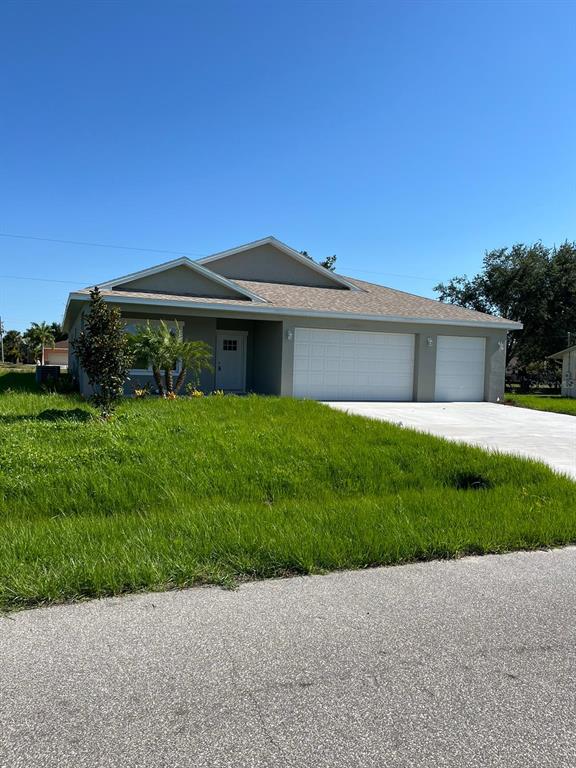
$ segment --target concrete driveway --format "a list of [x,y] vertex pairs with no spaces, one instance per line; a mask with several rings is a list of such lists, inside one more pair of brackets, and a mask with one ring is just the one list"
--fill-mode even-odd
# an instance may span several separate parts
[[329,402],[330,407],[371,418],[392,422],[452,440],[469,443],[486,449],[515,454],[543,461],[559,472],[565,473],[576,479],[576,417],[490,403],[423,403]]
[[247,584],[234,591],[211,588],[127,597],[30,611],[0,618],[0,767],[5,768],[472,768],[564,768],[576,765],[576,548],[484,557]]

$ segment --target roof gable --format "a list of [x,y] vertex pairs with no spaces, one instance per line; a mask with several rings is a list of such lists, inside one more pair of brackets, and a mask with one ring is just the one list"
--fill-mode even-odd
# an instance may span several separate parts
[[139,292],[154,293],[183,296],[197,296],[211,298],[241,299],[262,302],[263,299],[248,289],[240,286],[220,275],[185,257],[181,257],[154,267],[108,281],[98,286],[103,290],[110,290],[126,292]]
[[359,290],[353,284],[316,263],[273,237],[269,237],[201,259],[196,263],[208,266],[210,270],[230,279],[325,288],[352,290]]

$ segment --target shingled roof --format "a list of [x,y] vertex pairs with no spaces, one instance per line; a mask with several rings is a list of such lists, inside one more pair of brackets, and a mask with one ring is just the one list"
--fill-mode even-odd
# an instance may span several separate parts
[[[210,297],[107,289],[101,290],[104,296],[119,303],[151,303],[169,306],[194,307],[203,308],[218,307],[223,311],[248,311],[260,314],[328,315],[403,321],[413,321],[488,326],[497,326],[503,328],[520,328],[520,324],[509,320],[349,277],[343,278],[360,290],[353,290],[324,288],[296,285],[239,280],[232,281],[248,292],[256,294],[264,301],[256,303],[248,299],[214,298]],[[79,298],[89,293],[85,290],[76,292],[73,296]]]
[[358,287],[360,291],[335,290],[302,286],[252,282],[237,280],[235,282],[253,291],[274,306],[290,308],[307,309],[313,311],[345,313],[364,315],[377,315],[450,321],[459,320],[510,324],[509,320],[386,287],[346,276],[347,281]]

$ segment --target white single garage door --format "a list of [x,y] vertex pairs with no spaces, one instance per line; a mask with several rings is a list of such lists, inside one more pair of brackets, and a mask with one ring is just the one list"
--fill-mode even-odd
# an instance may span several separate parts
[[345,331],[321,329],[295,328],[293,396],[321,400],[373,400],[408,401],[413,399],[414,349],[414,334]]
[[485,337],[437,336],[436,376],[435,401],[484,401],[485,361]]

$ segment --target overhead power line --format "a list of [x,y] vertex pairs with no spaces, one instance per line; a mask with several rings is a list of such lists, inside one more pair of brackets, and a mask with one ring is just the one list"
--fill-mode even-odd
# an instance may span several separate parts
[[[44,242],[119,250],[125,250],[135,252],[143,252],[200,258],[212,255],[204,253],[165,249],[155,249],[151,248],[100,243],[94,242],[52,238],[0,232],[0,237],[6,238],[37,241]],[[395,273],[352,267],[352,271],[361,273],[420,280],[431,282],[438,280],[437,278]],[[40,280],[40,278],[33,278],[17,277],[11,278],[5,277],[5,279],[35,279]],[[52,281],[55,282],[73,282],[71,281]],[[46,280],[46,282],[51,282],[51,280]]]
[[358,268],[353,268],[353,271],[358,272],[365,274],[383,275],[392,277],[396,277],[414,279],[426,281],[430,282],[434,282],[438,280],[438,278],[427,277],[396,273],[378,271],[370,270],[366,270]]
[[48,278],[42,278],[25,276],[5,275],[0,275],[0,279],[13,280],[27,280],[41,282],[59,283],[66,284],[71,284],[78,285],[81,283],[90,283],[90,281],[76,280],[64,280]]
[[208,255],[195,252],[188,252],[163,249],[158,249],[110,244],[82,241],[60,239],[7,233],[0,233],[0,237],[18,239],[64,244],[103,248],[155,253],[161,253],[173,255],[181,255],[200,257]]

